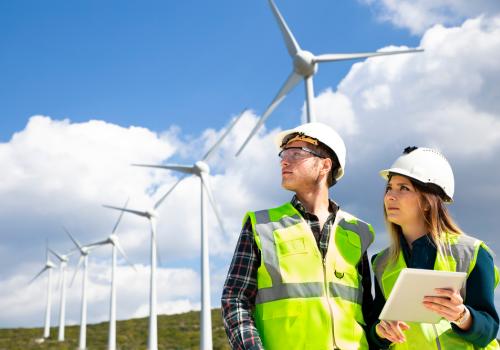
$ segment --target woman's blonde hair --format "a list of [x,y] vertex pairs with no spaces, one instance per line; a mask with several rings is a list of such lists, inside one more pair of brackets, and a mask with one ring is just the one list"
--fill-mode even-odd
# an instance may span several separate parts
[[[444,244],[446,244],[448,235],[458,235],[464,233],[457,224],[456,224],[448,210],[443,198],[442,191],[434,186],[421,183],[409,177],[404,176],[408,178],[420,196],[419,203],[420,209],[423,215],[430,238],[440,254],[443,253]],[[401,245],[402,229],[399,225],[392,223],[387,220],[387,215],[384,204],[384,217],[390,237],[391,243],[389,250],[390,256],[390,261],[395,262],[401,252]],[[392,175],[400,175],[398,174],[390,174],[388,181],[391,179]]]

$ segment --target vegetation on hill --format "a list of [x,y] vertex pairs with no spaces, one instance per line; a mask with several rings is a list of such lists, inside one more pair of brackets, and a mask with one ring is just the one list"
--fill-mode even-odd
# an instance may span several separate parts
[[[41,343],[37,342],[43,334],[43,328],[0,329],[0,350],[43,350],[47,349],[62,350],[74,350],[78,348],[79,334],[79,326],[67,326],[65,330],[65,342],[57,342],[58,327],[51,327],[50,338]],[[158,315],[158,350],[199,349],[199,312],[192,312],[174,315]],[[142,350],[147,348],[148,324],[148,318],[124,320],[117,322],[117,350]],[[87,326],[87,350],[106,350],[108,339],[108,322],[104,322]],[[220,309],[213,309],[212,313],[213,349],[230,349],[223,327]]]

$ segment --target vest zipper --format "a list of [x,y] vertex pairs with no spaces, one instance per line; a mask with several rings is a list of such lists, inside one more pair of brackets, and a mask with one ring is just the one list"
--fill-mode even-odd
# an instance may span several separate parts
[[441,345],[439,337],[436,326],[434,325],[436,324],[432,324],[432,325],[436,338],[435,337],[437,348],[439,350],[443,349],[441,347]]
[[330,295],[328,282],[327,275],[326,261],[326,257],[322,259],[323,263],[323,267],[324,281],[326,293],[326,298],[328,306],[332,324],[332,329],[331,327],[332,332],[332,336],[334,349],[339,349],[336,344],[335,338],[335,334],[334,329],[335,329],[334,324],[333,310],[330,301]]

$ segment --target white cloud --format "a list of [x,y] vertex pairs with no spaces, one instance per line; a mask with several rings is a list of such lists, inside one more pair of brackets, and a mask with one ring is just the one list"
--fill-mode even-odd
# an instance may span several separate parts
[[[157,306],[158,314],[176,314],[183,313],[194,310],[200,310],[200,303],[193,303],[192,301],[184,299],[179,299],[181,300],[177,300],[160,303]],[[131,316],[134,318],[149,317],[149,305],[144,304]]]
[[[147,209],[176,182],[178,174],[167,171],[130,167],[130,163],[158,164],[169,161],[177,149],[189,150],[185,153],[176,153],[178,163],[193,164],[225,131],[208,129],[201,136],[181,139],[179,129],[174,126],[160,135],[143,128],[124,128],[100,121],[81,123],[53,120],[49,117],[36,116],[31,118],[25,129],[15,134],[9,142],[0,144],[0,161],[8,165],[4,173],[7,185],[0,187],[3,202],[0,218],[7,228],[0,246],[2,266],[9,266],[8,261],[20,258],[24,263],[1,270],[2,286],[10,286],[0,296],[0,301],[5,310],[12,305],[0,318],[0,325],[38,325],[43,318],[45,299],[32,297],[34,292],[46,290],[43,277],[25,291],[23,285],[44,266],[44,239],[49,236],[51,248],[61,252],[74,248],[60,226],[65,225],[80,242],[85,243],[106,239],[120,213],[100,207],[104,203],[119,206],[130,196],[129,208],[143,210]],[[208,163],[212,166],[211,184],[226,228],[226,234],[221,232],[208,199],[206,203],[209,243],[212,257],[227,256],[232,253],[245,211],[266,206],[284,194],[279,188],[279,168],[272,134],[263,129],[238,159],[233,155],[257,120],[253,112],[247,112]],[[159,209],[158,238],[161,266],[158,272],[158,307],[160,312],[176,313],[199,307],[200,276],[192,268],[173,269],[169,266],[199,266],[200,228],[200,183],[197,177],[187,177],[171,194]],[[123,247],[131,261],[139,265],[137,274],[126,265],[120,266],[118,274],[118,318],[146,316],[148,308],[150,243],[149,223],[143,218],[125,214],[117,232]],[[110,246],[96,249],[90,254],[89,297],[89,322],[107,320],[108,310]],[[79,322],[79,277],[68,291],[67,323]],[[59,294],[54,291],[53,320],[58,311]],[[220,294],[220,287],[212,283],[213,289]],[[74,266],[78,258],[72,258],[69,266]],[[58,275],[55,270],[54,289]],[[24,208],[31,208],[27,214]]]
[[427,31],[421,40],[421,46],[426,50],[422,53],[371,59],[356,64],[339,86],[337,91],[350,99],[356,117],[355,121],[360,127],[363,140],[371,146],[370,151],[377,152],[395,141],[405,140],[439,146],[448,156],[491,156],[500,145],[500,125],[498,92],[492,88],[500,78],[500,67],[494,58],[500,56],[500,17],[491,19],[482,17],[465,21],[461,27],[447,28],[437,26]]
[[442,150],[451,162],[456,178],[456,201],[450,208],[460,225],[468,232],[488,242],[495,251],[500,251],[500,242],[496,236],[495,209],[499,207],[500,189],[498,181],[500,177],[500,165],[497,158],[500,148],[500,96],[496,87],[500,78],[500,66],[495,58],[500,56],[500,16],[469,19],[459,26],[450,28],[436,26],[426,31],[421,41],[422,53],[369,59],[355,64],[333,94],[328,90],[320,94],[316,100],[328,98],[333,104],[319,103],[318,119],[335,126],[335,122],[323,117],[322,108],[327,105],[331,114],[345,109],[346,103],[338,103],[332,96],[341,95],[348,99],[354,117],[351,122],[359,128],[355,135],[342,131],[348,149],[346,175],[333,189],[333,196],[347,209],[375,225],[378,236],[372,249],[375,253],[388,242],[380,212],[383,182],[378,175],[378,171],[390,165],[406,146],[411,145],[436,147]]
[[[122,170],[129,165],[132,160],[158,161],[174,153],[174,148],[166,142],[160,141],[155,134],[144,128],[136,127],[124,128],[100,121],[93,121],[73,125],[69,120],[53,121],[49,117],[33,116],[23,131],[14,135],[8,144],[2,144],[0,156],[9,161],[10,168],[4,173],[5,179],[0,190],[16,191],[21,190],[40,179],[45,179],[34,188],[37,194],[45,195],[69,191],[85,200],[97,197],[96,189],[106,186],[112,191],[117,188],[122,189],[125,181],[133,180],[144,186],[150,179],[143,177],[132,178]],[[115,176],[122,172],[124,177]]]
[[393,103],[391,95],[391,91],[388,85],[383,85],[381,84],[365,90],[362,94],[363,104],[364,109],[369,110],[381,109],[389,107]]
[[[334,127],[341,135],[353,135],[357,133],[359,128],[356,121],[350,99],[340,92],[333,92],[331,88],[328,88],[315,98],[314,106],[315,110],[315,115],[317,119]],[[306,123],[305,103],[302,109],[302,121]]]
[[[412,144],[439,147],[449,157],[457,175],[457,202],[452,206],[464,228],[482,225],[477,235],[498,245],[492,233],[496,227],[494,208],[498,208],[500,168],[496,159],[500,146],[500,98],[496,86],[500,78],[500,67],[495,60],[500,54],[500,19],[479,17],[452,28],[436,26],[427,31],[420,42],[425,53],[377,58],[355,64],[336,90],[327,89],[316,98],[317,119],[335,126],[344,137],[348,148],[348,160],[345,178],[332,190],[333,197],[346,209],[375,224],[379,234],[373,252],[387,243],[379,211],[383,182],[378,178],[377,171],[390,164],[405,146]],[[109,233],[119,213],[101,208],[101,204],[122,205],[127,196],[131,197],[129,208],[145,210],[175,183],[179,175],[168,171],[129,167],[131,163],[184,163],[189,165],[198,160],[223,133],[224,129],[208,129],[198,136],[181,137],[182,131],[174,125],[160,135],[140,127],[125,128],[100,121],[74,123],[36,116],[8,142],[0,144],[0,163],[5,164],[1,186],[0,220],[3,226],[0,261],[4,267],[0,272],[0,308],[5,311],[0,317],[0,325],[39,325],[43,317],[45,301],[34,296],[46,287],[42,278],[32,287],[25,288],[23,284],[44,266],[44,237],[49,237],[51,246],[63,252],[73,247],[59,226],[64,224],[84,243],[104,239]],[[246,211],[276,206],[292,196],[280,188],[279,164],[273,138],[277,130],[262,129],[237,159],[234,154],[257,121],[257,116],[248,110],[209,162],[212,172],[211,183],[227,232],[222,233],[207,201],[208,232],[212,267],[212,300],[216,300]],[[158,236],[162,261],[159,271],[159,309],[165,312],[179,312],[199,307],[199,303],[200,185],[198,178],[190,177],[179,184],[159,209]],[[119,267],[119,318],[147,315],[150,227],[145,219],[125,214],[118,232],[123,246],[131,260],[140,266],[138,274],[125,265]],[[102,247],[91,254],[89,320],[106,320],[110,249]],[[68,292],[68,319],[77,323],[79,316],[79,280]],[[16,266],[9,263],[15,258],[24,261]],[[472,204],[481,209],[471,213]]]
[[[9,142],[0,144],[0,162],[8,165],[3,170],[0,191],[3,200],[0,206],[0,219],[4,227],[2,245],[7,253],[0,258],[2,262],[21,257],[23,261],[31,261],[39,254],[42,263],[44,241],[48,237],[51,247],[61,252],[74,248],[60,226],[66,226],[82,244],[104,238],[111,230],[118,214],[102,207],[103,203],[122,205],[127,196],[132,196],[131,205],[151,202],[147,195],[149,188],[165,182],[172,182],[173,178],[167,173],[150,173],[130,167],[130,163],[141,161],[155,163],[173,154],[175,148],[166,141],[160,140],[156,134],[144,128],[136,127],[125,128],[100,121],[92,121],[85,123],[72,123],[68,120],[59,121],[36,115],[30,119],[24,130],[15,134]],[[129,231],[143,230],[144,222],[125,217],[124,222]],[[138,246],[132,247],[127,244],[132,234],[123,236],[124,245],[133,256]]]
[[368,4],[375,9],[380,19],[385,21],[389,21],[398,27],[407,28],[414,34],[420,34],[424,32],[435,24],[454,25],[461,23],[464,19],[481,15],[497,15],[500,11],[500,3],[495,0],[477,0],[473,1],[465,0],[436,0],[432,1],[426,0],[360,0],[360,2]]
[[[3,287],[0,293],[0,306],[3,310],[0,316],[0,327],[15,325],[29,326],[40,325],[44,320],[47,290],[47,274],[43,275],[27,287],[26,283],[33,276],[22,274],[0,281]],[[163,314],[179,313],[194,309],[199,309],[198,295],[199,275],[193,270],[186,268],[160,268],[157,270],[158,278],[157,290],[158,296],[158,313]],[[116,274],[117,296],[117,319],[127,319],[133,317],[145,317],[149,315],[149,266],[137,265],[137,272],[127,266],[118,266]],[[110,270],[110,262],[94,262],[90,260],[88,269],[89,273],[88,282],[88,323],[95,323],[109,320]],[[67,281],[66,324],[78,324],[80,319],[81,291],[81,271],[71,286],[70,282],[74,272],[70,269],[67,274]],[[53,270],[52,287],[52,325],[58,325],[60,301],[59,271],[57,267]]]

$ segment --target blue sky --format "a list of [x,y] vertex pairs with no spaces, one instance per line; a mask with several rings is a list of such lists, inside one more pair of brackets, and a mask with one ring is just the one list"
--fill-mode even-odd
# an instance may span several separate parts
[[[44,114],[56,119],[69,118],[73,121],[84,121],[96,118],[123,125],[141,125],[157,131],[175,123],[188,133],[199,133],[206,127],[224,125],[228,115],[248,106],[262,112],[289,73],[288,57],[279,31],[266,1],[240,2],[228,1],[206,2],[195,1],[169,2],[78,2],[70,5],[62,1],[47,3],[22,1],[1,3],[1,37],[2,103],[1,139],[7,141],[13,132],[23,129],[28,118],[34,114]],[[419,37],[409,35],[407,30],[396,30],[386,23],[378,23],[367,7],[354,1],[334,3],[313,0],[308,8],[291,3],[279,4],[300,43],[315,53],[372,51],[389,44],[416,46]],[[320,90],[328,86],[335,86],[346,73],[352,63],[322,65],[315,87]],[[287,115],[299,111],[304,91],[298,90],[270,121],[271,125],[280,125],[280,119],[294,125]]]
[[[24,284],[44,266],[44,240],[49,237],[52,248],[63,251],[73,248],[60,227],[65,224],[84,244],[106,237],[117,215],[102,208],[103,203],[119,205],[130,195],[132,207],[146,207],[177,180],[176,174],[129,167],[130,162],[195,162],[227,127],[227,123],[245,107],[250,108],[210,163],[214,190],[228,233],[222,234],[212,216],[209,220],[213,308],[219,306],[220,292],[245,211],[269,207],[290,199],[290,194],[280,188],[277,158],[271,141],[278,130],[295,126],[301,121],[304,96],[303,83],[296,87],[266,122],[266,126],[237,160],[233,155],[291,71],[291,63],[267,1],[221,1],[122,2],[5,1],[0,3],[0,152],[3,176],[0,186],[0,221],[2,225],[0,248],[0,308],[0,327],[41,326],[45,304],[34,296],[46,290],[44,277],[28,288]],[[500,149],[500,97],[497,87],[500,76],[500,6],[496,0],[446,2],[366,0],[346,1],[276,2],[301,47],[315,53],[367,52],[387,48],[424,47],[424,54],[394,56],[363,61],[322,64],[315,78],[317,120],[333,125],[345,139],[348,149],[346,176],[330,193],[345,209],[373,224],[378,234],[372,253],[387,245],[380,204],[384,184],[376,172],[390,165],[406,145],[437,146],[449,159],[456,173],[456,201],[450,208],[464,230],[485,240],[497,253],[500,249],[495,218],[500,207],[500,167],[497,154]],[[193,178],[182,183],[161,208],[159,226],[161,263],[159,293],[160,312],[170,313],[199,308],[199,269],[198,182]],[[125,216],[119,232],[124,248],[139,267],[137,275],[121,262],[118,319],[147,315],[147,289],[133,286],[147,285],[148,239],[146,222]],[[105,249],[95,252],[90,261],[89,322],[107,320],[109,252]],[[79,316],[79,286],[77,281],[68,291],[68,322],[76,323]],[[58,292],[54,292],[53,321],[58,315]]]

